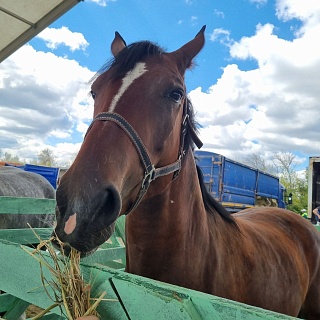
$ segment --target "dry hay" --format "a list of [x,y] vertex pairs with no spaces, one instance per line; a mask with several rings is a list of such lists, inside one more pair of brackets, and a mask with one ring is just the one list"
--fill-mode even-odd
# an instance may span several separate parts
[[[40,263],[41,275],[41,280],[46,293],[54,302],[50,307],[39,313],[36,317],[32,318],[34,320],[38,319],[55,307],[60,307],[61,311],[67,318],[69,320],[77,319],[78,317],[91,315],[98,316],[96,309],[98,305],[106,294],[104,291],[97,299],[93,299],[90,295],[91,285],[85,282],[81,273],[80,264],[80,252],[72,248],[69,256],[64,256],[64,246],[62,242],[55,237],[52,237],[48,240],[41,240],[39,236],[34,232],[40,242],[36,249],[31,252],[22,246],[23,249]],[[48,269],[52,275],[52,279],[49,280],[44,277],[43,270],[44,267]],[[62,254],[56,252],[56,251],[52,245],[53,240],[57,241],[60,246]],[[43,249],[44,247],[49,254],[51,259],[44,253]],[[48,287],[52,288],[54,297],[49,292]]]

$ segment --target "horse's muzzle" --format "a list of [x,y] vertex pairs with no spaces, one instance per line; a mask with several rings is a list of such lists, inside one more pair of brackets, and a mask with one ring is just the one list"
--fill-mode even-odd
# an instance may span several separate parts
[[82,253],[82,255],[87,255],[95,251],[97,247],[107,240],[111,235],[113,231],[115,222],[120,212],[121,206],[121,198],[119,193],[113,185],[108,185],[91,195],[90,201],[87,196],[88,192],[81,195],[78,193],[72,194],[61,188],[57,194],[57,206],[56,211],[57,223],[54,236],[60,239],[64,245],[61,249],[56,241],[56,246],[60,251],[64,251],[67,255],[70,251],[70,247],[74,248]]

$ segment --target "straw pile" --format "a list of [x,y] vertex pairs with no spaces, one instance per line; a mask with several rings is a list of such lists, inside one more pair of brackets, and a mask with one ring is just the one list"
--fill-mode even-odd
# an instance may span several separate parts
[[[92,299],[90,293],[91,285],[84,282],[80,268],[80,253],[72,248],[69,256],[64,255],[63,243],[59,241],[59,239],[52,237],[48,240],[42,240],[35,234],[40,242],[36,249],[32,252],[23,247],[22,248],[40,263],[41,275],[41,280],[44,288],[47,294],[54,302],[54,304],[32,319],[38,319],[55,307],[59,306],[62,313],[66,316],[68,320],[73,320],[82,316],[93,315],[98,316],[96,308],[107,292],[103,292],[98,299]],[[56,252],[51,242],[54,240],[58,241],[61,248],[62,255]],[[48,269],[53,276],[51,280],[47,280],[44,276],[43,271],[44,267]],[[48,287],[52,288],[54,297],[49,293]],[[44,247],[51,257],[51,260],[43,250]]]

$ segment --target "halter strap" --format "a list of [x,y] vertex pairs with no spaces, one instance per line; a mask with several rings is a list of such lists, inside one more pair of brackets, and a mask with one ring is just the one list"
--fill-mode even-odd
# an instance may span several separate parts
[[187,130],[187,126],[190,131],[191,136],[198,148],[201,148],[202,144],[201,140],[197,136],[195,132],[190,124],[188,108],[185,102],[184,107],[184,112],[181,132],[179,156],[177,160],[171,164],[157,168],[152,164],[144,145],[140,137],[131,125],[119,114],[112,112],[103,112],[98,114],[93,120],[86,133],[85,138],[96,121],[111,121],[117,124],[128,136],[137,150],[145,171],[140,190],[135,201],[129,209],[125,213],[126,215],[135,209],[139,204],[146,193],[152,181],[159,177],[173,173],[173,179],[177,178],[181,169],[182,160],[186,152],[184,149],[184,141]]

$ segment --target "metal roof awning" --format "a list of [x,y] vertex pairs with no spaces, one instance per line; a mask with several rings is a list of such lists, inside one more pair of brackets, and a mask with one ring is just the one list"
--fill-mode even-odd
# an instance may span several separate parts
[[82,0],[0,0],[0,63],[10,55],[56,20]]

